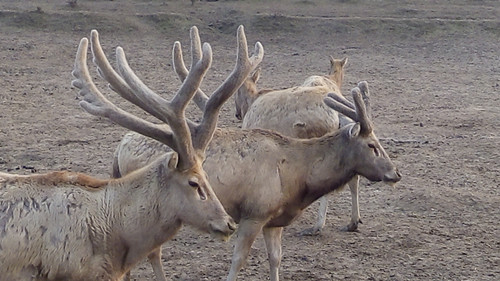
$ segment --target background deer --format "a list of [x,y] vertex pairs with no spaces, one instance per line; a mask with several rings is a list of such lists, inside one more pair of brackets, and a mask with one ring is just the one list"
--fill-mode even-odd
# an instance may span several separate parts
[[[260,76],[260,69],[255,71],[238,90],[235,96],[236,118],[243,120],[242,128],[260,128],[273,130],[288,136],[302,138],[308,138],[319,137],[353,121],[344,116],[340,116],[323,103],[323,99],[329,93],[335,93],[342,96],[341,90],[344,74],[344,68],[347,62],[347,58],[335,59],[330,55],[330,69],[328,75],[308,77],[301,86],[280,90],[258,90],[256,84]],[[352,201],[351,221],[346,228],[349,232],[357,230],[360,219],[358,195],[359,177],[355,176],[348,184],[350,188]],[[328,197],[321,197],[318,212],[318,217],[315,225],[301,232],[302,235],[318,235],[325,225],[328,206]],[[362,91],[364,95],[368,91]]]
[[[198,60],[194,62],[190,73],[171,101],[162,108],[163,121],[169,125],[159,128],[121,110],[106,100],[93,82],[86,65],[88,38],[82,38],[78,49],[73,74],[76,79],[72,82],[84,99],[80,104],[88,113],[106,117],[129,129],[140,127],[140,131],[170,147],[175,151],[164,154],[145,166],[119,179],[99,180],[83,174],[71,172],[54,172],[28,176],[0,173],[0,279],[5,281],[36,280],[119,280],[123,274],[152,251],[174,236],[184,223],[227,240],[236,228],[234,221],[225,211],[210,185],[202,166],[206,147],[212,137],[216,120],[215,116],[197,133],[190,132],[184,112],[211,63],[212,55],[210,45],[205,44]],[[117,77],[121,81],[127,81],[126,91],[135,91],[143,85],[132,85],[127,70],[128,66],[122,47],[116,49],[121,76]],[[93,30],[91,34],[93,56],[99,56],[101,51],[97,31]]]
[[[203,166],[215,191],[226,210],[239,224],[231,265],[227,280],[233,281],[246,260],[252,244],[259,232],[263,231],[271,269],[270,280],[275,281],[279,280],[278,270],[281,259],[281,236],[283,228],[293,222],[307,206],[320,197],[343,186],[355,176],[359,174],[373,181],[382,181],[393,184],[400,180],[401,176],[374,134],[359,88],[354,88],[353,93],[355,106],[345,100],[337,101],[328,98],[328,105],[336,110],[340,110],[358,123],[350,124],[341,129],[318,138],[308,139],[298,139],[287,137],[271,131],[260,129],[244,130],[236,129],[217,129],[211,142],[207,148],[206,157]],[[114,168],[119,169],[114,173],[124,175],[129,173],[168,151],[168,147],[158,142],[142,137],[138,134],[130,133],[122,141],[117,149]],[[121,91],[116,91],[121,96],[149,112],[161,112],[162,98],[152,92],[134,92],[132,97]],[[182,81],[185,68],[179,49],[174,49],[174,66]],[[205,103],[207,97],[204,93],[200,103],[208,107],[211,98]],[[192,40],[192,49],[195,54],[200,47]],[[157,101],[146,106],[139,101]],[[114,90],[121,88],[117,80],[117,85],[110,84]],[[104,63],[97,61],[98,66]]]
[[[243,120],[247,112],[257,98],[270,92],[279,91],[278,89],[264,89],[258,90],[257,83],[260,77],[261,71],[260,66],[252,75],[247,78],[243,84],[238,90],[235,95],[235,117],[240,120]],[[344,75],[344,68],[347,62],[347,58],[340,59],[336,59],[330,56],[330,69],[328,75],[320,76],[311,76],[306,79],[302,85],[310,87],[317,86],[323,86],[328,87],[330,92],[340,93]],[[199,95],[200,91],[196,94]]]

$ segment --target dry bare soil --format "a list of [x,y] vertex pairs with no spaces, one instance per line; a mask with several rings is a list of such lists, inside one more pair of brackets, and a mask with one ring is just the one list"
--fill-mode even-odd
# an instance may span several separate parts
[[[214,52],[214,63],[203,84],[204,91],[211,92],[226,77],[234,64],[236,25],[245,24],[249,43],[263,42],[266,53],[263,63],[262,87],[281,88],[300,84],[309,75],[326,73],[328,66],[328,55],[350,58],[343,90],[346,94],[359,80],[370,82],[377,135],[405,176],[396,189],[362,180],[360,202],[363,223],[358,232],[350,233],[340,230],[349,222],[350,198],[348,191],[330,195],[331,207],[324,232],[318,237],[300,237],[295,234],[313,223],[318,205],[313,204],[302,217],[284,231],[281,280],[500,280],[500,274],[500,2],[493,0],[410,0],[236,1],[197,2],[191,7],[191,1],[91,1],[79,0],[76,7],[70,7],[66,1],[27,1],[2,0],[0,7],[0,171],[26,174],[54,170],[82,171],[100,177],[108,177],[114,150],[125,130],[105,120],[91,116],[79,108],[77,93],[70,85],[74,56],[80,38],[89,35],[91,29],[98,29],[106,52],[114,60],[113,49],[119,45],[124,47],[131,65],[150,88],[167,97],[181,85],[172,70],[170,50],[176,39],[189,46],[189,26],[198,25],[203,41],[211,42]],[[163,261],[169,280],[223,280],[229,268],[233,241],[224,244],[186,227],[163,248]],[[254,245],[246,267],[239,275],[240,280],[268,280],[268,267],[264,244],[260,236]],[[240,126],[234,117],[233,103],[229,101],[222,113],[219,126]],[[135,280],[154,280],[150,266],[145,262],[132,271]],[[140,112],[110,94],[111,99],[142,116]],[[193,119],[200,115],[195,108],[190,108]]]

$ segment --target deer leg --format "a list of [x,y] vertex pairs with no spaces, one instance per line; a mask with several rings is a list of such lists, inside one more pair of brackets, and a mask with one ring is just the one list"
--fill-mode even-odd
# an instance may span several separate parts
[[315,225],[300,232],[299,231],[299,236],[315,236],[320,234],[326,222],[326,217],[328,206],[328,200],[327,195],[320,197],[320,205],[318,211],[318,218]]
[[244,265],[246,261],[250,251],[252,245],[255,240],[258,233],[262,230],[263,224],[262,222],[253,221],[245,220],[246,221],[241,221],[238,228],[238,232],[234,248],[230,271],[227,277],[226,281],[236,281],[238,273]]
[[151,252],[148,256],[148,259],[152,267],[155,274],[156,278],[157,281],[167,281],[161,260],[161,246]]
[[361,223],[359,207],[358,194],[359,180],[360,176],[355,176],[352,180],[348,182],[348,185],[351,191],[352,205],[351,222],[347,225],[346,230],[352,232],[357,230],[358,228],[358,224]]
[[270,281],[279,281],[279,268],[281,261],[282,254],[281,243],[281,239],[283,227],[263,227],[263,233],[266,245],[270,267]]

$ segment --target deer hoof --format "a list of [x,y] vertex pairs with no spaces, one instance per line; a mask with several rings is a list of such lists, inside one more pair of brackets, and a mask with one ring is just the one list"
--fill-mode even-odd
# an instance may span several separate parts
[[343,230],[349,232],[357,232],[358,230],[358,225],[363,222],[361,220],[357,220],[359,221],[352,222],[347,225]]

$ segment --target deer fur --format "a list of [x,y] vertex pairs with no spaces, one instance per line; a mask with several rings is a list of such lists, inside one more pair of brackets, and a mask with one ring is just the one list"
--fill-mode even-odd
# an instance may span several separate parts
[[[118,179],[101,180],[81,173],[64,172],[30,175],[0,174],[0,277],[2,281],[100,280],[111,281],[120,280],[127,271],[153,251],[175,235],[184,223],[227,240],[236,228],[234,221],[226,212],[211,187],[201,164],[204,158],[206,146],[212,137],[213,130],[208,129],[201,133],[191,132],[184,113],[187,104],[192,98],[211,63],[212,55],[210,45],[205,45],[202,53],[194,63],[189,75],[170,103],[163,107],[162,116],[167,128],[148,127],[148,131],[140,131],[173,148],[174,152],[165,153],[141,168]],[[147,126],[147,122],[121,111],[107,101],[94,84],[86,66],[88,39],[84,37],[80,42],[75,62],[73,86],[80,89],[80,94],[86,99],[79,104],[92,114],[106,117],[128,128]],[[120,68],[127,68],[123,51],[119,46],[117,52]],[[93,29],[91,36],[93,53],[98,44],[98,33]],[[212,116],[209,126],[215,128],[216,117]],[[124,74],[122,79],[130,79]]]
[[[340,111],[359,123],[349,124],[340,129],[326,134],[318,138],[302,139],[291,138],[269,130],[257,129],[246,130],[225,128],[216,130],[213,138],[207,149],[205,162],[203,166],[216,193],[227,211],[239,224],[230,270],[226,281],[236,281],[239,270],[243,267],[256,236],[262,231],[266,244],[270,266],[270,280],[279,281],[279,267],[281,260],[281,236],[283,228],[291,223],[315,200],[326,194],[339,189],[359,174],[373,181],[382,181],[393,184],[400,180],[401,176],[374,134],[359,89],[355,88],[353,92],[355,106],[344,100],[339,101],[327,98],[328,106]],[[169,151],[168,147],[130,132],[122,141],[115,154],[114,174],[125,175],[151,160]],[[151,255],[159,256],[158,252]]]
[[[318,75],[308,77],[301,86],[280,90],[257,90],[257,82],[260,76],[260,69],[253,73],[239,89],[235,97],[236,117],[243,120],[242,128],[257,128],[270,129],[291,137],[304,138],[320,137],[331,131],[338,130],[339,126],[353,122],[348,118],[339,115],[323,103],[323,99],[329,93],[341,94],[341,90],[347,58],[337,59],[330,56],[330,69],[327,75]],[[348,183],[351,193],[352,205],[351,220],[346,229],[351,232],[357,230],[360,219],[358,195],[359,177],[354,177],[352,181]],[[299,234],[306,235],[319,235],[325,224],[328,205],[328,197],[321,197],[317,220],[313,227],[304,230]]]

